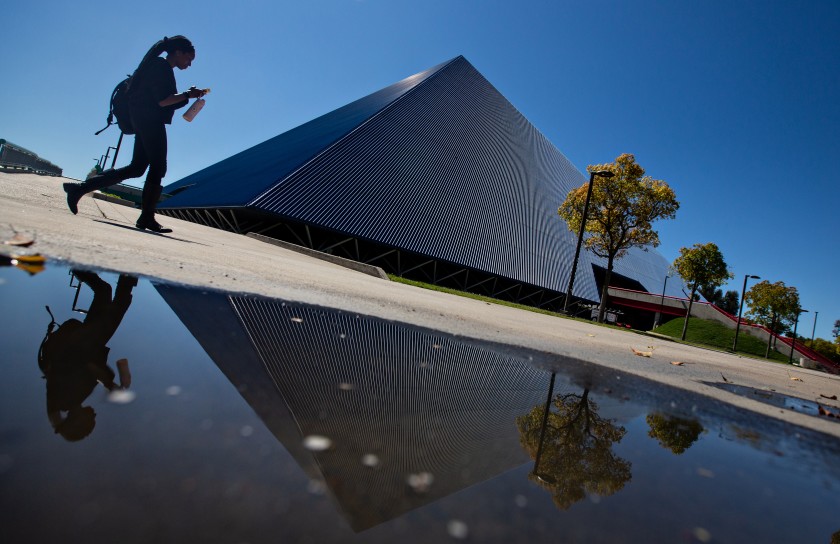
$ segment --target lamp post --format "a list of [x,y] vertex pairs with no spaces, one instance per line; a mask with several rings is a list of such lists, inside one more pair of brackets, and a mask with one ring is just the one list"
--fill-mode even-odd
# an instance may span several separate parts
[[587,218],[589,205],[593,189],[594,181],[595,177],[598,176],[606,178],[610,178],[614,177],[613,171],[605,170],[591,172],[588,187],[587,194],[583,210],[576,248],[569,281],[563,308],[563,313],[568,313],[569,304],[572,294],[578,261],[583,239]]
[[815,331],[817,320],[818,315],[819,311],[815,311],[814,323],[813,325],[811,341],[812,343],[811,349],[813,349],[813,344],[815,336]]
[[658,327],[661,323],[661,317],[662,311],[664,307],[664,298],[666,290],[667,280],[671,277],[667,272],[664,279],[663,287],[660,304],[660,308],[655,317],[654,324],[654,328]]
[[735,337],[733,342],[732,351],[736,352],[738,336],[740,327],[742,311],[743,309],[744,299],[747,282],[748,278],[757,279],[762,279],[758,276],[754,275],[745,275],[744,282],[742,290],[741,299],[740,303],[738,316],[736,324],[736,328]]
[[794,327],[792,339],[791,349],[789,359],[789,364],[792,364],[793,360],[793,354],[795,349],[796,333],[798,322],[799,316],[803,313],[807,313],[808,310],[799,309],[797,312]]
[[[118,148],[111,146],[109,146],[106,150],[106,154],[105,154],[103,159],[102,160],[102,166],[101,164],[103,171],[105,168],[105,166],[110,156],[110,152],[111,150],[115,150]],[[113,165],[112,163],[112,167],[113,169]]]

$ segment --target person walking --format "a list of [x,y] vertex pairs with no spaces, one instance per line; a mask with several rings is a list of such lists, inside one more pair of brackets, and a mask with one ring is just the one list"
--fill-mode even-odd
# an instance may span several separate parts
[[[167,138],[165,125],[171,124],[174,111],[186,105],[190,98],[199,98],[207,92],[194,86],[183,92],[178,93],[173,69],[185,70],[190,67],[195,57],[195,47],[185,36],[166,37],[154,44],[144,57],[131,79],[127,93],[131,120],[136,133],[132,160],[126,167],[109,170],[89,178],[83,183],[64,183],[68,207],[73,214],[78,214],[78,201],[87,193],[113,185],[128,179],[142,176],[148,170],[142,193],[141,214],[136,223],[138,229],[161,233],[173,232],[162,226],[155,219],[156,206],[162,191],[162,180],[167,170]],[[159,56],[165,52],[166,58]]]

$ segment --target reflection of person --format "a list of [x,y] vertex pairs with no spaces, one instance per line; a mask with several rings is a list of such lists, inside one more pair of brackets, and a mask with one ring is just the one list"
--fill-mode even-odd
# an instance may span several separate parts
[[[165,125],[171,123],[175,110],[186,105],[189,99],[203,96],[206,91],[193,87],[178,94],[174,74],[174,68],[187,69],[195,58],[195,48],[185,36],[176,36],[158,41],[147,53],[134,73],[128,91],[130,115],[136,133],[132,161],[126,167],[109,170],[101,174],[93,176],[81,184],[65,183],[64,188],[67,194],[67,203],[71,212],[76,215],[78,202],[84,194],[116,184],[126,179],[142,176],[148,166],[149,171],[143,188],[141,214],[136,223],[136,228],[161,233],[172,231],[157,223],[154,217],[157,202],[162,191],[162,180],[167,170],[167,138]],[[159,57],[163,52],[167,53],[166,59]]]
[[111,286],[92,272],[74,271],[75,277],[92,289],[94,297],[83,323],[76,319],[69,319],[52,332],[54,322],[50,324],[47,336],[41,346],[38,358],[39,366],[46,380],[48,418],[55,431],[69,441],[78,441],[89,435],[95,426],[95,413],[93,408],[81,405],[100,382],[109,391],[130,386],[131,378],[127,359],[120,359],[116,363],[120,385],[115,382],[117,375],[107,364],[109,349],[106,345],[118,328],[132,300],[131,290],[137,285],[137,278],[125,275],[119,277],[113,300]]

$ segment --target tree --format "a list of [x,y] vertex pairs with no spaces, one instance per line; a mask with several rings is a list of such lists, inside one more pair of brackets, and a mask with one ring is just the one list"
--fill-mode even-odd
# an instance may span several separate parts
[[598,404],[588,398],[589,389],[585,389],[582,396],[576,394],[556,395],[553,400],[555,411],[551,411],[545,419],[546,427],[543,432],[543,423],[546,406],[536,406],[528,413],[516,419],[522,445],[535,461],[538,453],[541,448],[540,466],[535,468],[531,478],[552,493],[555,505],[563,511],[590,494],[606,496],[616,493],[631,479],[631,464],[613,453],[611,448],[614,443],[620,442],[626,432],[624,428],[614,425],[612,421],[598,416]]
[[727,290],[722,299],[716,305],[725,311],[732,315],[736,315],[739,310],[739,295],[737,290]]
[[680,249],[680,255],[672,265],[674,269],[690,288],[689,304],[684,323],[681,339],[685,340],[691,310],[696,293],[701,289],[713,291],[728,279],[733,277],[717,245],[711,242],[703,244],[696,243],[690,248],[684,247]]
[[646,420],[650,428],[648,435],[652,438],[657,439],[662,446],[672,451],[674,454],[679,455],[689,448],[699,437],[704,430],[700,422],[695,419],[684,419],[658,413],[654,413],[647,416]]
[[832,330],[832,334],[835,338],[835,342],[836,341],[840,338],[840,320],[836,320],[834,324],[834,326]]
[[830,342],[822,338],[817,337],[812,342],[809,338],[803,342],[806,346],[823,355],[835,362],[840,363],[840,344]]
[[[767,327],[772,333],[779,334],[783,328],[793,324],[798,316],[801,309],[799,302],[798,292],[795,287],[788,287],[781,281],[771,283],[767,280],[763,280],[750,288],[745,295],[744,300],[750,309],[746,315],[752,320]],[[764,358],[768,357],[773,336],[771,333]]]
[[[655,220],[673,218],[679,207],[674,191],[663,181],[645,175],[645,170],[635,162],[633,154],[622,154],[612,163],[588,166],[587,171],[592,172],[607,170],[615,175],[611,178],[596,176],[592,179],[592,193],[583,230],[588,234],[584,246],[598,256],[607,259],[607,269],[602,290],[598,321],[602,322],[606,306],[608,290],[615,260],[621,258],[632,247],[646,248],[650,246],[655,247],[659,245],[658,233],[651,227]],[[569,192],[566,199],[557,212],[572,232],[579,232],[581,226],[588,188],[588,183]]]
[[718,288],[710,289],[706,287],[701,287],[699,290],[701,295],[710,303],[729,313],[729,314],[736,315],[739,309],[739,296],[737,291],[729,290],[724,294],[722,290]]

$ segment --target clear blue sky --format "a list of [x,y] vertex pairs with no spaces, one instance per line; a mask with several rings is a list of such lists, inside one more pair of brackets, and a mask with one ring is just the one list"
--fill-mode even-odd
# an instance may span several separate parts
[[[815,310],[819,312],[816,335],[829,339],[833,322],[840,317],[837,238],[840,227],[837,165],[840,159],[840,2],[834,0],[787,1],[658,1],[338,0],[209,2],[197,3],[150,0],[145,2],[31,0],[5,5],[0,45],[3,55],[0,83],[0,135],[61,166],[68,177],[82,178],[119,135],[114,128],[97,137],[92,134],[104,125],[110,92],[157,38],[184,33],[197,45],[194,67],[176,74],[181,89],[193,84],[213,89],[204,110],[191,125],[177,117],[170,129],[169,183],[419,71],[462,54],[583,172],[588,164],[609,162],[623,152],[633,153],[648,174],[673,186],[682,205],[675,220],[658,224],[664,257],[673,261],[682,246],[712,241],[719,245],[736,278],[724,287],[740,291],[745,273],[797,287],[805,310],[799,332],[810,337]],[[121,152],[119,165],[129,160],[130,145]]]

